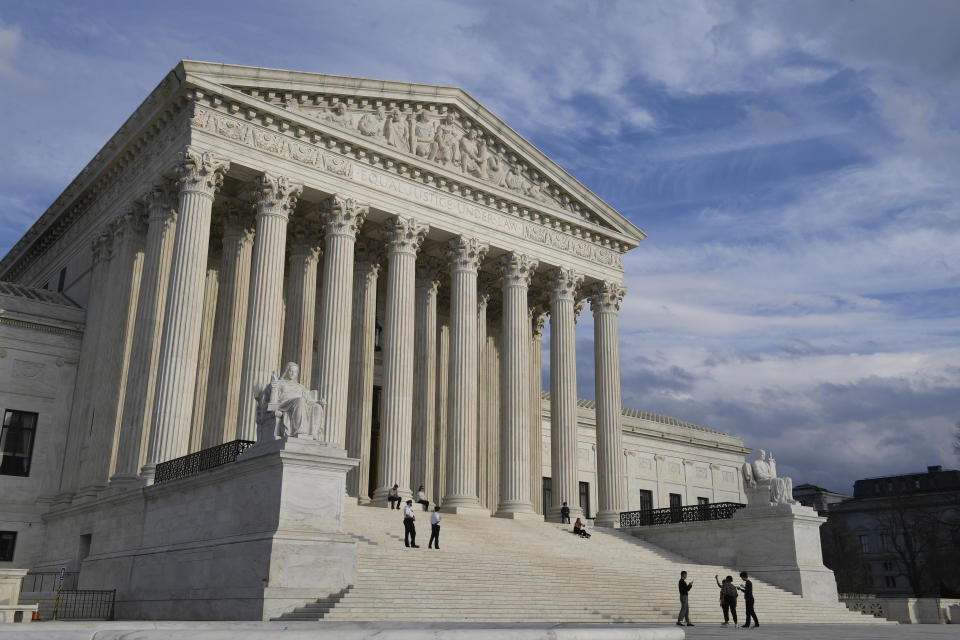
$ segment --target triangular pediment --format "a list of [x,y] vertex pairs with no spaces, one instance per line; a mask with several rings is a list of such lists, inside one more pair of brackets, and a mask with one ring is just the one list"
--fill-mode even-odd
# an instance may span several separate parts
[[186,61],[182,63],[186,82],[212,84],[247,101],[314,121],[320,126],[339,131],[371,149],[459,174],[460,178],[509,195],[519,203],[560,213],[573,220],[614,233],[627,247],[636,245],[645,234],[461,89],[456,88],[202,62]]

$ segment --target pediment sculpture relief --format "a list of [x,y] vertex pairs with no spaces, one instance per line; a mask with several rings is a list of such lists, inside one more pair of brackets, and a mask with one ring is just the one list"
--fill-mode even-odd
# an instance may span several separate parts
[[326,408],[326,400],[318,399],[316,390],[311,391],[299,383],[299,365],[290,361],[285,366],[280,377],[273,373],[270,380],[263,388],[257,398],[257,443],[291,437],[314,440],[326,440],[324,427]]
[[[405,112],[396,106],[367,106],[370,100],[360,99],[361,105],[347,103],[337,98],[316,97],[313,104],[287,96],[282,100],[273,92],[257,92],[255,96],[309,117],[361,135],[441,166],[484,181],[539,202],[564,209],[597,224],[608,226],[591,215],[568,195],[518,158],[516,154],[486,134],[478,124],[453,109],[442,113],[422,108]],[[442,112],[450,107],[439,105]]]
[[744,462],[742,469],[745,493],[747,497],[748,506],[774,506],[782,504],[797,504],[792,495],[792,479],[788,477],[776,477],[776,461],[771,453],[768,460],[765,450],[758,450],[754,462]]

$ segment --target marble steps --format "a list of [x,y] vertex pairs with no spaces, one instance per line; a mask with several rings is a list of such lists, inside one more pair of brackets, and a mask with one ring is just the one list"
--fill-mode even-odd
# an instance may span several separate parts
[[[376,619],[419,620],[586,622],[668,622],[675,619],[677,609],[676,580],[683,568],[696,583],[690,602],[692,619],[719,621],[721,615],[713,575],[737,575],[730,567],[698,564],[618,530],[591,528],[592,538],[584,541],[570,533],[570,526],[544,522],[442,514],[441,551],[426,548],[430,528],[427,513],[417,511],[420,549],[405,549],[400,511],[347,503],[345,507],[345,530],[358,540],[358,575],[352,589],[329,610],[309,605],[283,615],[283,619],[355,621]],[[812,602],[777,587],[755,580],[760,616],[764,622],[798,622],[877,623],[874,618],[849,611],[843,605]]]

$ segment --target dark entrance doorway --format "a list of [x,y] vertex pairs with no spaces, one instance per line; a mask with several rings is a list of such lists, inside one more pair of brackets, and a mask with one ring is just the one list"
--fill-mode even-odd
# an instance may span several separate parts
[[375,386],[373,387],[371,433],[369,457],[370,462],[368,488],[368,497],[372,498],[374,492],[378,485],[377,471],[378,467],[379,445],[380,430],[379,409],[381,394],[381,387]]
[[589,483],[585,482],[579,482],[579,503],[585,519],[591,518],[590,501]]

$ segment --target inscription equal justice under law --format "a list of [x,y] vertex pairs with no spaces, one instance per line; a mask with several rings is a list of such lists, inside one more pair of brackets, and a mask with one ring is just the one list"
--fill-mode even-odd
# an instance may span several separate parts
[[539,226],[525,223],[509,217],[489,211],[459,199],[447,196],[430,189],[421,187],[358,165],[354,165],[356,171],[344,172],[353,179],[373,186],[379,189],[395,193],[408,200],[423,203],[438,209],[461,215],[486,226],[509,233],[518,237],[537,242],[605,265],[620,266],[620,257],[612,252]]

